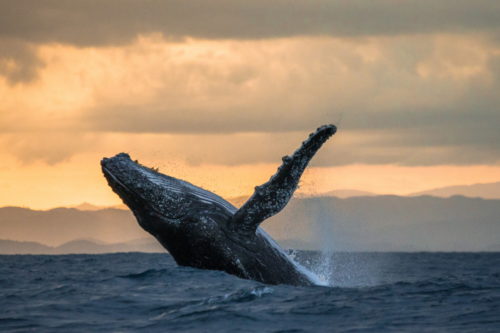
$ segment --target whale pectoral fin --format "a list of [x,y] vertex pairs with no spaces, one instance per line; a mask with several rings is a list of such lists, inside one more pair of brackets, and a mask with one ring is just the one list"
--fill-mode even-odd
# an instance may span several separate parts
[[300,178],[308,163],[319,149],[336,131],[335,125],[325,125],[320,127],[303,142],[300,148],[296,150],[292,156],[287,156],[283,157],[283,163],[269,181],[255,188],[255,191],[248,201],[235,213],[229,224],[238,232],[245,235],[253,235],[261,222],[281,211],[286,205],[291,198],[298,185]]

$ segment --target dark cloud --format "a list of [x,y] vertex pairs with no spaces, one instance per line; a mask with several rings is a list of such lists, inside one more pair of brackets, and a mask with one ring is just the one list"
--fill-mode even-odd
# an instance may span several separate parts
[[[312,165],[319,166],[343,165],[352,163],[418,165],[453,164],[465,165],[485,163],[500,163],[500,112],[493,110],[442,109],[438,110],[411,110],[356,112],[346,113],[339,124],[339,113],[334,111],[324,112],[313,110],[296,117],[284,110],[274,110],[266,114],[266,110],[255,110],[251,112],[246,110],[218,111],[216,116],[211,111],[197,112],[190,110],[159,110],[152,113],[144,110],[117,108],[113,112],[100,110],[101,118],[92,125],[94,131],[98,125],[103,132],[159,133],[172,133],[196,136],[189,141],[177,140],[174,146],[185,147],[175,153],[194,164],[209,163],[232,165],[246,163],[277,162],[282,155],[291,153],[310,131],[322,124],[335,123],[339,126],[339,132],[333,140],[337,142],[326,146]],[[210,140],[202,139],[204,135],[217,135]],[[236,133],[249,133],[240,136]]]
[[488,0],[443,0],[439,1],[427,0],[379,0],[375,1],[357,0],[344,1],[336,0],[306,0],[300,1],[278,0],[271,1],[257,0],[211,0],[167,1],[135,0],[2,0],[0,4],[0,36],[40,43],[55,42],[85,46],[123,43],[142,33],[159,32],[170,38],[192,37],[214,39],[226,38],[233,39],[255,39],[305,35],[356,36],[409,34],[444,32],[470,32],[499,29],[500,25],[500,2]]
[[[143,34],[160,33],[167,39],[180,40],[189,37],[208,39],[259,39],[300,36],[323,36],[346,37],[438,33],[462,33],[485,32],[493,36],[500,36],[500,2],[488,0],[469,1],[465,0],[408,0],[403,2],[396,0],[379,0],[375,1],[355,0],[348,1],[334,0],[306,0],[300,1],[278,0],[271,1],[257,0],[193,0],[185,1],[173,0],[159,1],[145,0],[141,1],[131,0],[0,0],[0,72],[10,83],[25,82],[34,79],[41,64],[29,45],[44,43],[58,43],[75,45],[79,47],[117,45],[124,44]],[[6,40],[17,40],[15,66],[12,66],[12,52]]]
[[[384,85],[377,83],[385,81],[378,74],[367,78],[373,81],[373,86],[360,92],[354,91],[356,98],[339,107],[338,100],[344,92],[333,91],[329,94],[318,94],[316,98],[306,100],[308,93],[314,96],[315,90],[303,89],[310,85],[321,84],[321,78],[315,77],[306,84],[297,86],[287,85],[285,80],[275,80],[285,84],[259,100],[245,98],[245,90],[237,91],[232,99],[221,105],[204,104],[195,102],[186,107],[199,96],[189,94],[189,90],[178,89],[178,95],[183,102],[170,107],[162,98],[162,91],[152,104],[127,104],[101,105],[88,111],[77,122],[89,131],[144,133],[210,134],[261,133],[308,131],[321,124],[336,123],[344,131],[370,134],[369,147],[392,147],[401,150],[401,146],[410,149],[421,147],[433,148],[442,147],[457,152],[462,148],[475,151],[469,160],[464,156],[456,157],[463,163],[473,163],[477,152],[484,152],[482,160],[499,160],[500,153],[500,57],[495,55],[488,62],[482,79],[465,80],[462,85],[440,99],[440,95],[416,90],[412,93],[413,84],[401,89],[413,99],[399,98],[400,102],[374,103],[379,96],[390,95],[395,88],[394,83]],[[417,88],[424,87],[428,90],[438,90],[457,83],[451,78],[444,83],[418,79]],[[388,163],[394,156],[389,153],[384,161]],[[262,86],[263,91],[267,93],[268,86]],[[365,157],[358,161],[369,162]],[[428,105],[421,105],[422,99]]]
[[[291,152],[303,136],[320,124],[339,123],[338,144],[328,146],[314,163],[320,165],[359,163],[395,163],[413,165],[499,163],[500,153],[500,56],[491,56],[498,53],[497,40],[484,56],[488,58],[487,68],[475,78],[454,77],[444,71],[450,67],[459,69],[477,66],[481,57],[471,58],[467,52],[456,57],[440,53],[452,44],[443,44],[441,51],[434,51],[438,43],[433,38],[407,35],[446,33],[468,34],[478,32],[500,36],[500,2],[488,0],[418,0],[338,1],[334,0],[270,1],[215,0],[163,1],[108,0],[104,1],[46,1],[0,1],[0,73],[12,84],[32,80],[43,63],[36,57],[36,45],[43,43],[64,43],[81,47],[117,45],[129,42],[139,35],[160,32],[165,38],[252,39],[303,36],[362,37],[406,35],[376,46],[380,57],[373,63],[364,61],[361,56],[338,46],[312,46],[306,43],[274,52],[266,52],[268,47],[242,49],[233,52],[241,62],[231,67],[230,57],[220,60],[203,55],[203,60],[175,61],[182,56],[161,54],[162,63],[154,68],[169,81],[146,99],[104,90],[95,92],[95,108],[83,110],[68,128],[77,132],[165,133],[203,135],[221,134],[212,146],[212,153],[206,155],[194,140],[187,145],[183,157],[195,164],[204,162],[227,164],[274,162],[276,157]],[[49,163],[55,163],[76,152],[70,145],[58,148],[58,154],[51,153],[63,136],[37,141],[19,141],[14,135],[8,145],[26,153],[24,159],[48,157]],[[2,129],[6,131],[29,125],[21,122],[4,122]],[[425,78],[416,72],[419,64],[428,64],[431,78]],[[99,87],[135,83],[104,80],[95,85]],[[235,133],[258,133],[261,139],[247,137],[236,139]],[[432,63],[433,51],[446,61]],[[359,135],[360,139],[349,141],[342,138]],[[295,142],[289,147],[284,144],[287,140]],[[254,57],[245,57],[250,49]],[[152,60],[145,57],[140,63]]]
[[[442,100],[425,92],[415,91],[411,99],[388,105],[373,102],[381,91],[376,90],[374,96],[369,89],[365,100],[359,94],[359,103],[352,102],[344,107],[337,107],[338,92],[323,96],[298,108],[294,99],[305,92],[285,86],[284,90],[278,89],[273,97],[261,103],[243,99],[217,108],[210,106],[185,108],[154,105],[125,105],[103,106],[84,115],[84,121],[90,130],[110,131],[114,132],[200,134],[222,134],[219,140],[208,148],[202,145],[197,150],[195,142],[188,143],[184,158],[194,163],[208,162],[226,164],[275,162],[277,156],[292,152],[295,146],[287,143],[297,143],[310,131],[320,124],[334,123],[339,126],[338,135],[334,138],[335,144],[329,144],[313,163],[318,166],[342,165],[356,163],[378,164],[425,165],[448,164],[466,165],[486,163],[491,164],[500,163],[500,74],[498,57],[493,57],[487,62],[486,75],[483,79],[465,81],[460,89],[451,94],[443,94]],[[247,137],[234,138],[231,133],[262,133],[258,141]],[[434,101],[425,106],[419,104],[427,98],[434,98]],[[424,83],[440,91],[440,86],[432,82]],[[375,84],[375,89],[390,90],[391,85],[382,88]],[[210,154],[203,153],[210,148]],[[243,152],[240,147],[247,147]]]
[[230,107],[225,109],[201,108],[177,108],[159,107],[155,105],[116,105],[111,107],[99,107],[86,114],[80,122],[81,126],[90,131],[115,132],[144,133],[209,134],[218,133],[230,134],[244,132],[286,132],[306,129],[319,125],[318,121],[323,122],[333,118],[318,117],[316,112],[308,117],[302,113],[293,113],[283,109],[255,109],[252,105],[248,106]]
[[[456,143],[447,145],[428,144],[419,138],[431,132],[422,133],[418,130],[406,131],[393,131],[389,133],[385,130],[371,131],[371,133],[351,131],[341,127],[338,132],[321,150],[311,163],[312,166],[321,167],[347,165],[355,163],[372,164],[396,164],[408,166],[421,166],[451,164],[457,165],[496,164],[500,163],[500,148],[471,144]],[[191,164],[212,163],[216,164],[231,165],[262,163],[280,163],[282,156],[292,153],[315,127],[297,132],[265,133],[249,135],[225,135],[185,139],[181,136],[175,140],[177,149],[176,154]],[[360,140],[349,140],[358,134],[364,138]],[[410,145],[405,143],[411,141]]]
[[4,76],[10,84],[15,84],[17,83],[31,81],[36,78],[38,69],[43,66],[43,62],[39,58],[36,53],[36,48],[30,44],[22,41],[10,39],[0,39],[0,75]]

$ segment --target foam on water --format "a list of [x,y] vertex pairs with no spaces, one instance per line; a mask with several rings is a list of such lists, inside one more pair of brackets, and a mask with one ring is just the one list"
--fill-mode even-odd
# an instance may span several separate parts
[[263,229],[259,227],[256,232],[265,238],[266,238],[269,243],[279,252],[284,256],[288,258],[293,265],[303,274],[308,277],[309,280],[316,285],[321,286],[329,286],[328,282],[323,279],[314,272],[310,270],[301,264],[296,260],[295,253],[292,251],[291,253],[287,254],[272,237],[269,236]]

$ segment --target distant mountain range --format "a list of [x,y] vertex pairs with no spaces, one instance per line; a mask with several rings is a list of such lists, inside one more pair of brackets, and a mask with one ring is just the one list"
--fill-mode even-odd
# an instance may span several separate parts
[[453,186],[438,188],[420,192],[414,193],[409,196],[429,195],[439,197],[450,197],[456,195],[460,195],[468,197],[478,197],[486,199],[500,199],[500,182],[494,182],[496,183],[491,183],[468,185]]
[[359,197],[364,196],[374,196],[378,195],[378,194],[371,192],[358,190],[346,189],[338,189],[340,190],[335,190],[324,193],[320,195],[313,195],[303,196],[306,197],[327,196],[331,196],[341,198]]
[[[450,197],[458,195],[475,198],[494,199],[500,199],[500,182],[491,183],[451,186],[432,189],[409,194],[406,196],[421,196],[426,195],[440,197]],[[339,189],[319,194],[311,194],[297,193],[295,197],[300,198],[323,197],[328,197],[347,198],[358,197],[379,196],[383,194],[366,191],[350,189]],[[99,206],[84,202],[82,204],[70,207],[80,210],[93,211],[108,209],[128,209],[124,204],[109,206]],[[227,200],[237,207],[240,207],[248,198],[248,196],[239,196],[237,197],[228,198]]]
[[[500,251],[500,200],[461,197],[441,198],[426,196],[409,197],[387,196],[364,196],[350,198],[322,197],[296,198],[280,213],[264,223],[263,227],[286,248],[317,249],[336,251]],[[155,243],[154,239],[139,227],[130,211],[118,209],[108,209],[85,211],[72,208],[61,208],[44,211],[39,211],[15,207],[0,208],[0,238],[5,240],[36,243],[21,244],[7,241],[0,242],[0,253],[94,253],[124,251],[150,251]],[[136,240],[145,238],[151,243],[138,245]]]
[[[412,193],[406,196],[421,196],[426,195],[445,198],[459,195],[473,198],[496,199],[500,199],[500,182],[496,182],[490,183],[468,185],[448,186]],[[332,196],[340,198],[345,198],[365,196],[373,196],[382,195],[376,193],[364,191],[345,189],[340,189],[321,194],[320,196]],[[311,195],[303,197],[312,197]]]
[[56,247],[49,246],[36,242],[27,242],[7,240],[0,240],[0,254],[95,254],[121,252],[148,252],[152,253],[161,252],[165,252],[164,248],[160,245],[152,238],[146,238],[122,243],[115,243],[109,244],[91,240],[76,240],[68,242]]
[[321,197],[293,200],[285,210],[264,223],[266,230],[291,248],[318,249],[333,251],[500,251],[500,200],[490,200],[457,196],[449,198],[440,198],[428,196],[410,197],[385,196],[343,198]]
[[74,206],[67,208],[74,208],[79,210],[90,211],[94,211],[106,209],[128,209],[124,204],[111,206],[99,206],[84,202],[84,203]]
[[73,208],[58,208],[45,211],[32,210],[18,207],[5,207],[0,209],[0,238],[14,240],[39,242],[51,246],[56,246],[77,239],[95,239],[107,243],[115,243],[126,242],[145,237],[149,234],[144,232],[136,222],[130,210],[114,209],[108,209],[92,211],[84,211]]

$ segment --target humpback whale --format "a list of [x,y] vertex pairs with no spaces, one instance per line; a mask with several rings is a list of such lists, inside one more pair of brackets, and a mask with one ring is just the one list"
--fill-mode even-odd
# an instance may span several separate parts
[[110,158],[103,158],[101,162],[102,171],[110,187],[132,211],[141,227],[155,237],[161,245],[167,249],[178,265],[214,270],[221,270],[241,278],[254,280],[268,284],[313,285],[318,283],[307,270],[292,260],[266,232],[259,227],[260,223],[281,211],[291,198],[308,163],[325,141],[337,131],[335,125],[323,125],[311,134],[293,154],[282,158],[282,164],[274,175],[265,183],[256,187],[252,196],[238,209],[218,195],[187,182],[164,174],[133,161],[128,154],[122,153]]

